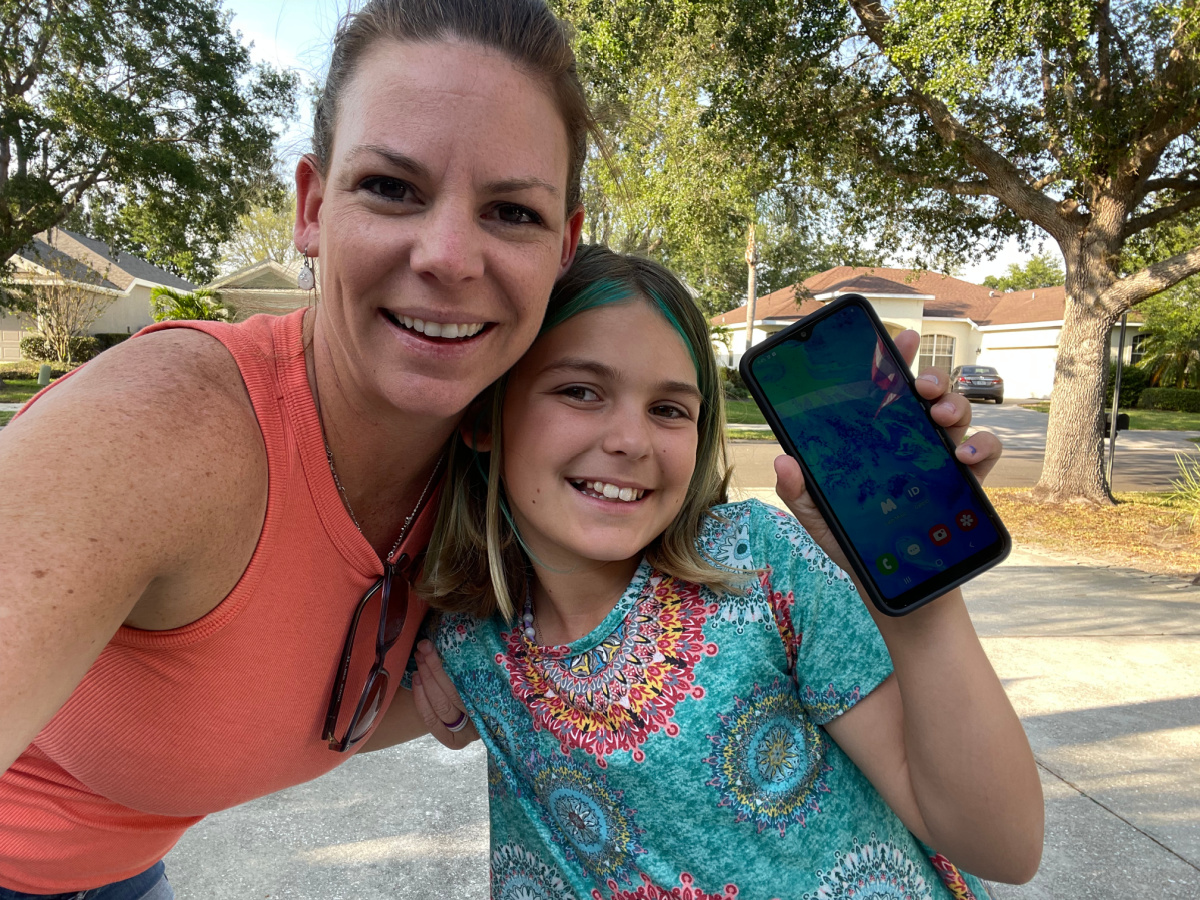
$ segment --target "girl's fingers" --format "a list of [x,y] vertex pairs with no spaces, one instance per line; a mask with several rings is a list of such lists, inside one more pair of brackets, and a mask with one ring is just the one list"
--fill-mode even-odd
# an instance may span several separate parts
[[976,478],[982,482],[1003,454],[1003,444],[993,433],[980,431],[976,433],[956,448],[956,455],[959,460],[970,467]]
[[[418,671],[413,677],[413,689],[415,705],[426,726],[437,740],[451,749],[460,749],[479,737],[466,715],[465,708],[456,690],[442,667],[439,659],[431,644],[427,641],[421,641],[415,652]],[[464,725],[461,730],[451,731],[449,726]]]

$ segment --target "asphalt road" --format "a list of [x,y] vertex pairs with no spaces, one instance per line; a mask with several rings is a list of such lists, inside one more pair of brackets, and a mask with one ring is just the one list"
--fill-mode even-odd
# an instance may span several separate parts
[[[994,432],[1004,443],[1004,455],[986,481],[989,487],[1033,487],[1040,476],[1043,462],[1048,415],[1024,409],[1011,402],[1000,406],[987,403],[972,404],[974,427]],[[1175,458],[1176,453],[1196,454],[1200,449],[1187,438],[1200,438],[1200,432],[1150,431],[1125,431],[1118,434],[1114,464],[1114,488],[1118,491],[1168,491],[1179,474]],[[734,485],[746,491],[774,486],[773,459],[783,451],[774,441],[734,441],[732,454],[735,466]]]

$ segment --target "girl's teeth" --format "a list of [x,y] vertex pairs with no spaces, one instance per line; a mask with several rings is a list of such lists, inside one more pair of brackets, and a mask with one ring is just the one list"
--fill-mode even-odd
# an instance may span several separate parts
[[599,481],[593,482],[576,482],[576,484],[581,485],[593,494],[611,500],[619,500],[625,502],[640,500],[644,494],[644,490],[620,486]]

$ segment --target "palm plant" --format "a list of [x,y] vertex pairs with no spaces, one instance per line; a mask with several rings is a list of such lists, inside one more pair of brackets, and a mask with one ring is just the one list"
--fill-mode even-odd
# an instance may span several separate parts
[[203,288],[189,293],[176,291],[166,287],[160,286],[153,289],[151,293],[152,316],[156,322],[174,320],[230,321],[236,311],[230,306],[222,302],[219,293]]

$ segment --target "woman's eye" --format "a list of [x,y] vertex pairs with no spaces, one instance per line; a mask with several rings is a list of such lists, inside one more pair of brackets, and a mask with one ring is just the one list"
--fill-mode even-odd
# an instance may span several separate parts
[[536,212],[526,207],[514,204],[501,204],[495,210],[496,216],[499,220],[508,224],[539,224],[543,220]]
[[406,182],[392,177],[371,177],[361,183],[362,188],[373,194],[388,200],[399,201],[411,199],[412,187]]

